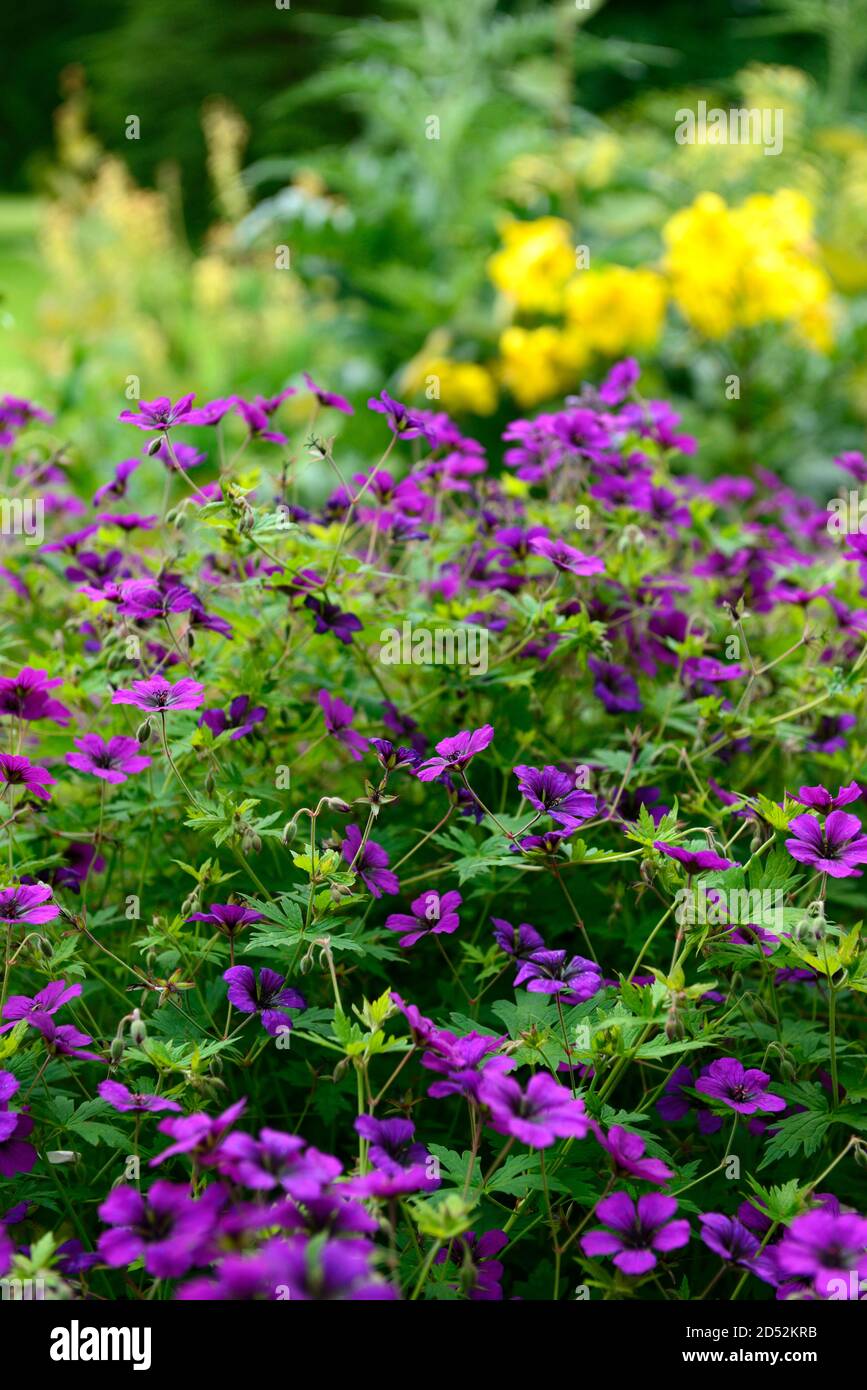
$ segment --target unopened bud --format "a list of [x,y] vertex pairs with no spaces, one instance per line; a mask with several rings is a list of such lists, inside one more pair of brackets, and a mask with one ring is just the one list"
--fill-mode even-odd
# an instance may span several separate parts
[[130,1026],[130,1038],[136,1045],[140,1046],[147,1040],[147,1028],[144,1020],[139,1017],[132,1022]]
[[146,720],[141,724],[137,730],[136,737],[139,745],[143,745],[147,743],[151,736],[151,728],[150,721]]
[[163,441],[161,436],[151,440],[147,446],[147,453],[149,457],[154,456],[159,450]]
[[113,1065],[119,1064],[123,1057],[125,1048],[124,1040],[122,1036],[116,1036],[112,1041],[110,1047],[110,1059]]
[[343,1058],[336,1066],[332,1074],[332,1082],[337,1083],[345,1076],[349,1066],[349,1058]]

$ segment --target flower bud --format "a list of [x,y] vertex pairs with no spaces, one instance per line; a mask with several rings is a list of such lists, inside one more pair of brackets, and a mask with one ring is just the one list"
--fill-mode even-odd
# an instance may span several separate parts
[[140,1046],[147,1040],[147,1029],[144,1020],[140,1017],[134,1019],[130,1026],[130,1038],[136,1045]]
[[151,736],[151,726],[149,720],[145,720],[138,728],[136,734],[137,741],[139,745],[143,745],[147,743]]
[[344,1057],[340,1061],[335,1068],[332,1074],[332,1081],[337,1084],[346,1074],[350,1064],[349,1059]]
[[147,455],[150,457],[154,456],[159,450],[162,444],[162,436],[158,436],[150,441],[147,446]]
[[112,1064],[116,1065],[120,1063],[123,1057],[125,1048],[124,1040],[122,1036],[116,1036],[112,1041],[110,1047],[110,1059]]

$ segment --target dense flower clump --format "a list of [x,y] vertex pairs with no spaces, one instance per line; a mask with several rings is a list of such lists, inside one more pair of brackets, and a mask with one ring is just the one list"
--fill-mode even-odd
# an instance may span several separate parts
[[[329,423],[352,407],[305,375],[311,429],[293,443],[278,414],[293,386],[268,396],[139,401],[119,415],[134,456],[102,468],[92,497],[42,408],[6,397],[2,410],[6,474],[38,502],[45,536],[5,539],[0,576],[6,597],[0,708],[3,879],[0,883],[0,1274],[40,1275],[54,1297],[150,1298],[156,1280],[177,1300],[560,1299],[567,1297],[859,1299],[867,1292],[863,1027],[867,966],[856,905],[867,849],[862,823],[867,605],[867,549],[860,534],[835,535],[826,508],[766,473],[702,478],[699,447],[666,401],[644,399],[631,358],[557,410],[509,425],[502,464],[444,414],[406,406],[385,391],[369,401],[383,436],[377,464],[342,461]],[[522,238],[507,253],[566,281],[555,250]],[[867,475],[861,455],[844,455],[843,488]]]

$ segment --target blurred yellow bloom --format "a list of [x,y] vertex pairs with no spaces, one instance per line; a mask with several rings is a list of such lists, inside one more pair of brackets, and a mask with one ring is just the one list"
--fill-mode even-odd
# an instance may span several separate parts
[[496,287],[522,311],[557,313],[561,307],[563,288],[575,269],[575,250],[569,225],[560,218],[546,217],[531,221],[511,220],[504,224],[502,231],[503,249],[493,255],[488,262],[489,275]]
[[736,328],[771,322],[791,322],[810,345],[825,352],[831,345],[830,279],[820,263],[813,235],[814,210],[808,198],[797,190],[783,189],[772,195],[754,194],[737,207],[731,207],[716,193],[701,193],[692,205],[677,212],[665,225],[662,232],[668,249],[665,264],[673,298],[691,325],[711,338],[722,338]]
[[499,340],[501,380],[521,406],[529,407],[556,395],[577,383],[577,376],[587,359],[587,354],[575,336],[550,326],[531,329],[513,326],[502,332]]
[[579,335],[589,351],[597,351],[608,356],[615,356],[629,349],[647,347],[655,343],[661,330],[666,304],[666,286],[661,276],[650,270],[612,266],[596,271],[589,270],[580,274],[568,284],[565,294],[566,315],[570,326]]
[[467,412],[483,416],[492,414],[497,407],[498,397],[496,382],[487,368],[479,364],[443,358],[433,358],[426,362],[422,372],[423,384],[427,389],[431,384],[431,378],[435,379],[439,394],[430,398],[441,402],[444,409],[458,414]]

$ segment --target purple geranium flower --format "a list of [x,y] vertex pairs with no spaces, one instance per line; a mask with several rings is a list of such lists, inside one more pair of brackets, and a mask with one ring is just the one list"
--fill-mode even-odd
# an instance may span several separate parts
[[610,1154],[615,1172],[662,1185],[675,1175],[661,1160],[644,1157],[646,1146],[644,1139],[639,1135],[628,1131],[620,1126],[612,1126],[606,1136],[594,1121],[591,1125],[598,1142]]
[[760,1241],[739,1219],[718,1213],[709,1213],[698,1216],[702,1228],[700,1233],[702,1241],[713,1251],[728,1262],[747,1265],[758,1252],[760,1247]]
[[514,982],[515,989],[524,984],[529,992],[536,992],[559,996],[564,1003],[571,1004],[583,1003],[597,993],[602,985],[601,970],[596,963],[577,955],[567,959],[567,952],[563,950],[540,949],[532,952],[522,963]]
[[187,1186],[160,1180],[154,1183],[146,1195],[129,1186],[121,1185],[113,1189],[98,1210],[100,1218],[112,1228],[100,1236],[97,1247],[101,1256],[110,1267],[122,1267],[143,1256],[146,1269],[156,1278],[177,1278],[198,1263],[207,1262],[206,1252],[224,1196],[219,1187],[208,1188],[198,1200],[193,1199]]
[[9,785],[23,787],[42,800],[51,800],[51,795],[47,787],[58,784],[45,768],[33,765],[26,757],[0,753],[0,781]]
[[192,710],[200,706],[204,697],[204,685],[191,679],[183,678],[173,685],[163,677],[152,677],[147,679],[134,681],[129,690],[116,690],[111,703],[132,705],[147,712],[162,712],[168,709]]
[[622,666],[589,656],[587,664],[594,677],[593,692],[609,713],[638,711],[643,707],[636,681]]
[[657,1265],[655,1252],[664,1253],[681,1248],[688,1243],[690,1234],[689,1222],[684,1219],[673,1220],[678,1207],[675,1198],[661,1194],[644,1194],[636,1202],[624,1192],[619,1192],[599,1201],[595,1214],[610,1228],[590,1231],[580,1239],[585,1254],[592,1258],[601,1255],[613,1255],[613,1263],[624,1273],[630,1276],[644,1275]]
[[262,914],[254,910],[235,903],[225,904],[217,904],[211,903],[207,912],[192,913],[186,920],[203,922],[230,938],[249,924],[263,920]]
[[463,731],[436,744],[437,757],[431,758],[422,763],[417,772],[418,779],[424,782],[432,781],[451,770],[463,770],[475,755],[489,746],[494,736],[494,728],[487,724],[473,731]]
[[389,740],[377,738],[372,738],[368,741],[374,749],[381,767],[386,771],[394,771],[408,768],[414,770],[418,767],[420,760],[419,754],[412,747],[397,746]]
[[355,1119],[355,1131],[368,1142],[368,1158],[374,1166],[388,1173],[400,1173],[411,1167],[424,1166],[429,1157],[428,1151],[423,1144],[414,1140],[415,1126],[411,1121],[397,1117],[378,1120],[371,1115],[363,1114]]
[[[687,1066],[680,1066],[670,1076],[656,1105],[659,1114],[668,1123],[674,1123],[685,1117],[696,1104],[693,1098],[686,1094],[686,1088],[695,1089],[694,1075]],[[697,1109],[698,1128],[700,1133],[707,1135],[717,1132],[722,1126],[723,1122],[722,1118],[705,1109]]]
[[218,1165],[221,1171],[240,1183],[257,1191],[268,1191],[279,1187],[298,1201],[316,1200],[327,1186],[340,1174],[342,1166],[338,1159],[307,1145],[299,1136],[264,1127],[257,1138],[237,1130],[222,1142]]
[[500,949],[519,960],[528,959],[535,951],[545,950],[545,943],[540,933],[531,924],[521,923],[516,928],[505,919],[492,918],[494,925],[494,936]]
[[398,913],[390,914],[385,921],[386,929],[407,933],[400,938],[399,945],[409,947],[428,934],[449,934],[455,931],[459,925],[457,910],[462,901],[461,895],[454,890],[441,895],[434,889],[419,895],[411,904],[412,915]]
[[211,1117],[201,1112],[176,1118],[168,1117],[158,1124],[159,1131],[171,1137],[175,1141],[149,1162],[151,1167],[158,1166],[169,1158],[181,1154],[191,1154],[200,1165],[212,1166],[218,1161],[224,1141],[229,1132],[246,1107],[245,1097],[229,1107],[217,1117]]
[[60,908],[48,901],[52,895],[52,886],[42,883],[29,885],[21,884],[15,887],[0,888],[0,921],[12,923],[20,922],[32,925],[41,924],[54,919],[60,914]]
[[354,407],[342,396],[319,387],[310,375],[305,371],[302,376],[310,392],[314,395],[321,406],[335,409],[348,415],[354,414]]
[[320,635],[330,632],[344,645],[350,645],[352,641],[352,633],[362,629],[363,624],[357,616],[313,595],[308,595],[304,601],[304,606],[314,614],[314,631]]
[[853,782],[839,788],[836,794],[829,791],[821,786],[801,786],[794,797],[800,804],[824,814],[838,809],[860,798],[862,794],[862,790],[858,784]]
[[724,858],[709,850],[692,851],[679,846],[670,845],[660,841],[654,841],[654,847],[667,856],[676,860],[685,866],[689,874],[710,871],[722,871],[733,867],[733,861]]
[[159,431],[165,432],[177,424],[190,425],[211,422],[203,418],[209,408],[191,409],[196,393],[191,393],[180,398],[174,405],[168,397],[159,397],[150,402],[140,401],[137,410],[127,410],[120,413],[119,420],[134,425],[140,429],[148,432]]
[[27,1173],[33,1168],[37,1157],[36,1149],[25,1140],[33,1128],[33,1121],[26,1111],[14,1112],[9,1110],[9,1102],[19,1089],[20,1081],[9,1071],[0,1071],[0,1177],[11,1178],[17,1173]]
[[367,408],[386,416],[389,427],[395,434],[407,439],[418,437],[423,431],[425,421],[423,416],[393,399],[384,389],[380,394],[380,398],[369,398]]
[[292,1019],[286,1011],[290,1009],[303,1009],[307,1007],[304,997],[295,989],[284,987],[285,977],[266,967],[259,968],[258,983],[254,972],[249,966],[233,966],[224,973],[223,978],[229,985],[227,996],[230,1003],[242,1013],[259,1015],[264,1029],[273,1037],[292,1028]]
[[32,997],[20,995],[13,995],[8,998],[3,1009],[2,1017],[10,1021],[0,1026],[0,1034],[7,1032],[23,1019],[33,1024],[34,1017],[43,1017],[52,1015],[69,1000],[80,995],[83,987],[79,982],[67,986],[64,978],[50,983]]
[[584,577],[603,572],[605,568],[603,560],[596,556],[590,556],[560,540],[552,540],[542,537],[536,537],[530,541],[529,548],[532,552],[546,559],[560,572],[571,572],[577,576]]
[[501,1282],[503,1274],[503,1265],[496,1257],[508,1243],[508,1237],[503,1230],[491,1230],[480,1236],[473,1231],[467,1231],[453,1240],[437,1254],[434,1264],[450,1263],[459,1267],[461,1272],[460,1288],[470,1301],[500,1301],[503,1297]]
[[124,783],[130,776],[142,771],[151,765],[151,758],[142,755],[137,739],[125,736],[113,736],[107,741],[100,735],[92,733],[73,740],[79,751],[66,753],[66,761],[73,768],[112,783]]
[[862,1279],[867,1278],[867,1219],[854,1213],[835,1213],[826,1209],[818,1209],[804,1213],[793,1220],[776,1249],[777,1264],[781,1274],[811,1279],[817,1295],[826,1298],[850,1287],[850,1274],[855,1273],[855,1287],[860,1291]]
[[263,721],[267,712],[264,706],[251,707],[251,698],[245,694],[232,699],[227,712],[221,708],[206,709],[202,714],[199,723],[207,726],[215,736],[230,730],[230,740],[238,740],[251,732],[255,725]]
[[352,866],[363,881],[374,898],[380,898],[383,894],[396,895],[399,891],[399,881],[396,874],[388,868],[389,860],[388,854],[382,846],[369,839],[362,845],[362,832],[356,824],[347,826],[346,835],[341,847],[344,860]]
[[753,1114],[758,1111],[767,1112],[777,1112],[786,1109],[786,1103],[783,1098],[767,1092],[770,1076],[759,1069],[747,1069],[735,1058],[728,1057],[715,1060],[696,1082],[696,1090],[712,1099],[719,1101],[741,1114]]
[[48,719],[62,726],[69,723],[72,714],[61,703],[48,695],[49,690],[62,684],[61,678],[49,679],[44,670],[25,667],[14,677],[0,677],[0,716],[7,715],[26,721]]
[[101,1098],[120,1113],[172,1111],[180,1113],[182,1108],[177,1102],[165,1097],[152,1094],[134,1093],[118,1081],[107,1079],[99,1083],[97,1090]]
[[42,1014],[34,1014],[29,1021],[37,1028],[44,1038],[47,1050],[54,1056],[68,1057],[97,1062],[108,1066],[107,1060],[100,1055],[86,1049],[83,1045],[94,1041],[89,1035],[81,1032],[72,1025],[57,1025],[52,1017]]
[[512,770],[518,779],[518,788],[522,795],[535,809],[548,815],[567,830],[573,830],[597,811],[596,799],[585,791],[575,788],[573,778],[550,764],[541,769],[519,764]]
[[512,1136],[532,1147],[540,1149],[550,1147],[559,1137],[585,1138],[589,1127],[583,1100],[558,1083],[548,1072],[535,1072],[524,1091],[515,1078],[489,1065],[483,1071],[478,1100],[489,1109],[491,1126],[496,1132]]
[[351,727],[356,714],[353,708],[336,697],[331,696],[327,690],[321,689],[318,694],[318,701],[323,712],[324,720],[328,733],[347,748],[354,760],[360,761],[367,748],[369,741]]
[[786,840],[786,847],[793,858],[835,878],[861,876],[861,871],[855,866],[867,862],[867,837],[863,836],[861,823],[857,817],[841,810],[834,810],[826,817],[824,830],[817,816],[806,813],[794,818],[789,825],[794,837]]

